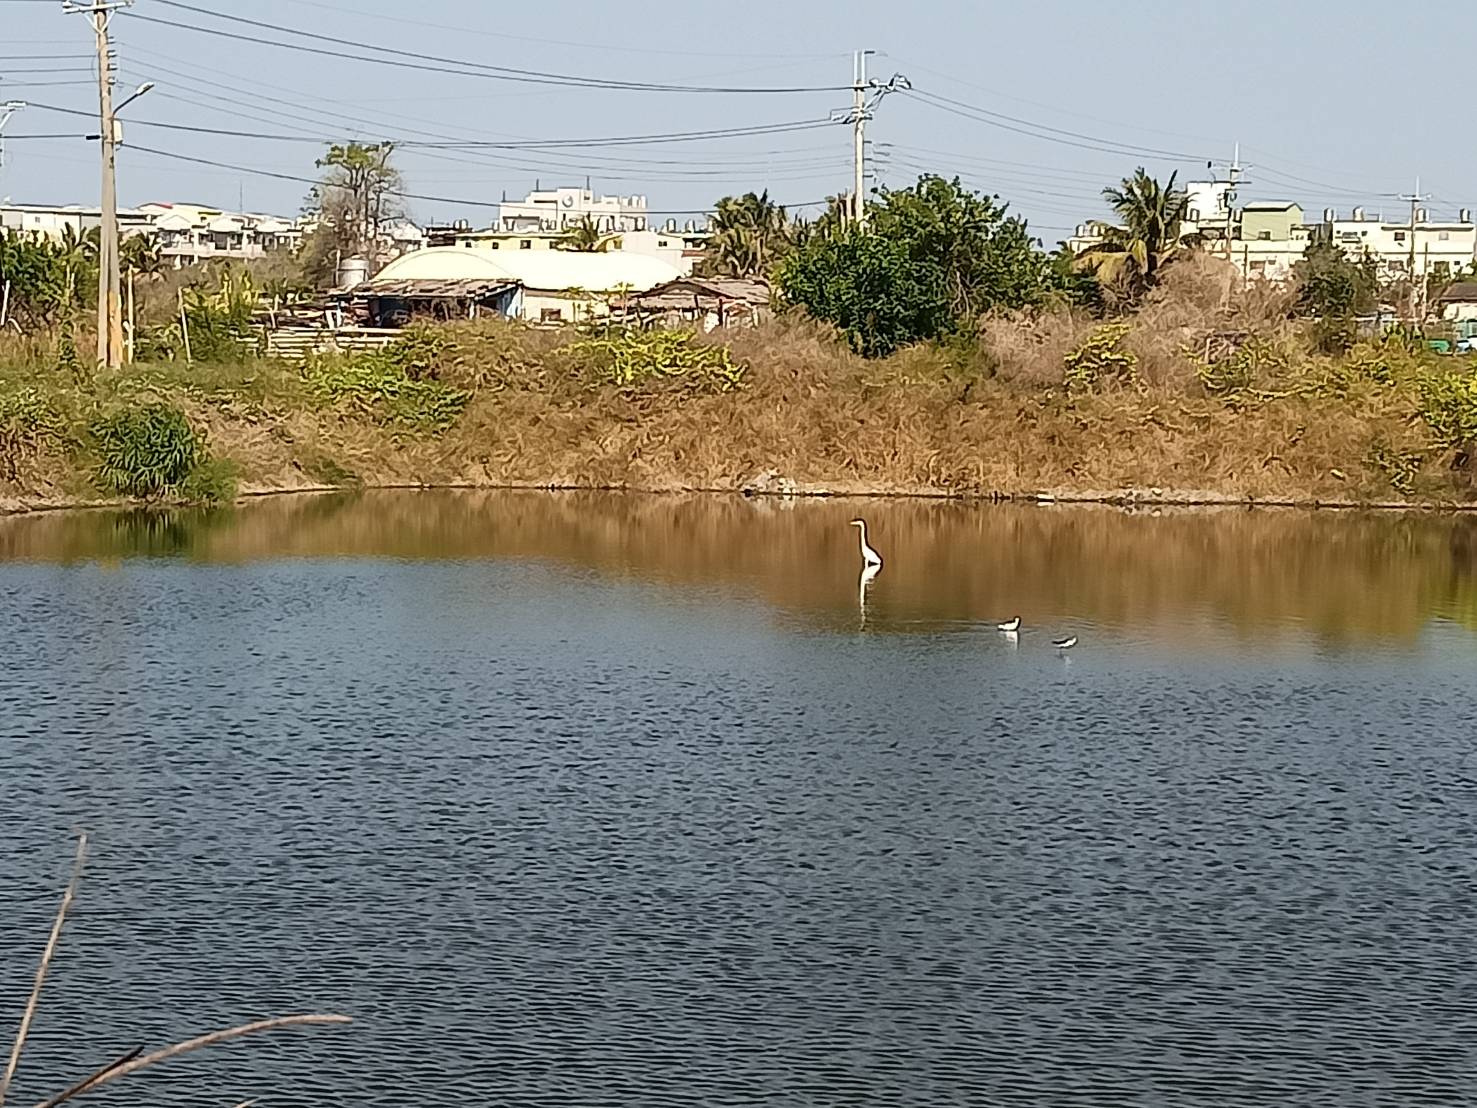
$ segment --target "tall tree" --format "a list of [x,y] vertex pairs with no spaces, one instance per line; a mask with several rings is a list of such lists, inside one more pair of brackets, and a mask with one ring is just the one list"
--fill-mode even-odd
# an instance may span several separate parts
[[1182,246],[1181,227],[1186,215],[1189,195],[1176,187],[1176,173],[1163,185],[1140,166],[1133,176],[1103,190],[1102,194],[1121,221],[1120,225],[1104,227],[1102,242],[1089,248],[1080,255],[1081,262],[1107,284],[1116,285],[1132,298],[1156,284],[1162,268]]
[[759,194],[748,193],[740,197],[725,197],[716,204],[709,247],[708,269],[715,274],[740,277],[763,276],[787,252],[789,220],[785,209],[770,200],[767,191]]
[[993,308],[1018,308],[1041,303],[1055,287],[1050,262],[1020,219],[1009,215],[997,199],[970,192],[957,181],[926,175],[911,189],[881,192],[865,229],[849,226],[829,234],[809,236],[777,269],[777,280],[786,300],[841,328],[855,350],[869,357],[882,356],[905,344],[940,338],[972,323],[978,315]]
[[358,255],[376,264],[383,250],[383,226],[404,214],[399,195],[404,183],[400,172],[392,163],[393,143],[367,144],[351,143],[331,146],[326,155],[315,162],[324,175],[310,192],[306,209],[318,222],[303,251],[304,269],[317,284],[332,283],[336,263],[340,258]]
[[905,242],[915,264],[939,268],[952,317],[964,322],[993,307],[1020,308],[1040,301],[1049,264],[1022,219],[1008,215],[1007,207],[996,198],[965,189],[959,181],[925,174],[913,187],[897,191],[882,190],[869,215],[871,229],[881,236]]

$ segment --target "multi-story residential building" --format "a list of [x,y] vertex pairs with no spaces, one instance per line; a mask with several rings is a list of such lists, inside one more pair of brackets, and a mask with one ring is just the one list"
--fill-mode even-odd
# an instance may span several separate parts
[[1473,223],[1471,209],[1462,209],[1454,221],[1431,220],[1425,209],[1416,210],[1415,219],[1388,221],[1383,218],[1368,219],[1363,209],[1355,208],[1348,219],[1340,219],[1332,208],[1327,210],[1317,232],[1318,240],[1338,245],[1350,257],[1370,256],[1377,262],[1382,279],[1399,280],[1412,273],[1417,277],[1450,275],[1469,269],[1477,258],[1477,224]]
[[[101,224],[100,208],[74,205],[34,205],[5,203],[0,205],[0,231],[12,230],[37,234],[51,238],[61,238],[69,229],[77,237]],[[152,233],[153,215],[140,209],[119,209],[120,234],[125,237],[132,234]]]
[[1291,276],[1294,267],[1303,257],[1316,231],[1305,223],[1304,210],[1298,203],[1287,201],[1267,201],[1245,204],[1236,215],[1235,235],[1229,244],[1213,242],[1206,247],[1213,254],[1224,250],[1244,277],[1281,281]]
[[647,197],[643,196],[597,196],[588,189],[570,188],[557,188],[549,190],[534,189],[523,201],[505,201],[500,205],[497,228],[511,232],[558,231],[581,225],[587,218],[601,231],[640,231],[648,229]]

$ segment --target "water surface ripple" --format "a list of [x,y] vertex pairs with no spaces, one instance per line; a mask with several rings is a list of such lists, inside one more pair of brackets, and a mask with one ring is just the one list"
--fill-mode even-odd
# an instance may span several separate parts
[[[1477,1104],[1476,717],[1470,699],[1477,645],[1463,623],[1473,570],[1461,521],[1256,523],[870,507],[888,563],[860,610],[848,506],[667,508],[665,547],[644,534],[656,510],[615,499],[578,503],[405,497],[327,508],[261,506],[277,539],[253,534],[255,508],[212,523],[92,517],[0,534],[0,634],[7,648],[0,684],[0,1027],[14,1026],[69,863],[69,830],[88,827],[94,855],[11,1099],[27,1105],[118,1052],[289,1010],[346,1011],[353,1026],[284,1033],[189,1056],[87,1101],[182,1108],[262,1097],[261,1105],[742,1106],[1352,1106]],[[1336,562],[1344,604],[1288,582],[1329,577]],[[1010,644],[989,627],[1020,610],[1029,632]],[[1068,629],[1084,641],[1065,661],[1048,644]],[[404,548],[411,528],[448,557]],[[744,550],[756,530],[776,538],[768,554]]]

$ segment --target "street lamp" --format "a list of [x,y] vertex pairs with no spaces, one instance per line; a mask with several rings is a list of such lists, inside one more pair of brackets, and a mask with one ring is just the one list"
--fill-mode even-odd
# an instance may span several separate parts
[[138,86],[136,90],[121,103],[113,109],[115,115],[120,112],[131,103],[147,93],[155,87],[155,83],[151,81],[146,81]]

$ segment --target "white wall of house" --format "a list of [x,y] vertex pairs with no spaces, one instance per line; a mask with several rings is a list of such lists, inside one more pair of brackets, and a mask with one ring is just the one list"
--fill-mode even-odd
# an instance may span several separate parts
[[1422,276],[1444,272],[1453,273],[1470,267],[1477,256],[1477,226],[1468,219],[1449,222],[1419,220],[1412,233],[1408,220],[1404,223],[1360,218],[1336,219],[1325,222],[1323,233],[1351,257],[1360,257],[1366,249],[1375,258],[1385,279],[1398,279],[1409,273],[1412,239],[1415,250],[1415,276]]

